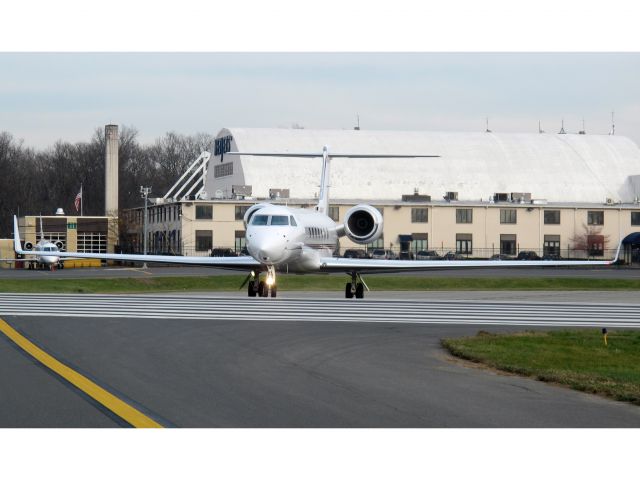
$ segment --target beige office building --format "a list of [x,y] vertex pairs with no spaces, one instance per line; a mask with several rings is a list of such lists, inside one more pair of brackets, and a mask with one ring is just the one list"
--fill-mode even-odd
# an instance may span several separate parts
[[[261,201],[300,207],[314,205],[320,179],[321,159],[224,155],[230,151],[261,152],[319,153],[328,144],[330,153],[367,154],[440,155],[436,158],[332,158],[330,189],[331,216],[340,223],[349,208],[359,203],[371,204],[382,212],[384,220],[383,236],[376,243],[361,247],[342,237],[339,251],[351,248],[377,248],[414,252],[433,249],[441,254],[452,251],[472,258],[488,258],[496,254],[515,255],[523,251],[566,258],[611,258],[620,241],[627,239],[626,254],[629,259],[640,242],[632,234],[640,232],[640,148],[627,137],[607,135],[563,134],[517,134],[275,129],[222,129],[212,149],[201,188],[189,195],[162,199],[148,208],[149,252],[188,255],[208,255],[214,248],[228,248],[240,252],[244,245],[243,214],[247,207]],[[143,208],[131,210],[125,219],[127,234],[123,250],[142,251]]]

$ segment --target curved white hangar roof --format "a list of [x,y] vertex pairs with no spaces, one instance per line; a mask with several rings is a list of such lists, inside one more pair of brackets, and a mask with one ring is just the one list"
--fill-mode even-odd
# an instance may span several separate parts
[[219,150],[246,152],[320,152],[325,144],[331,152],[357,154],[435,154],[442,158],[368,159],[332,158],[330,199],[397,200],[419,188],[420,194],[431,195],[434,200],[440,200],[447,191],[457,191],[459,200],[487,200],[495,193],[528,192],[532,197],[553,202],[603,202],[606,198],[629,203],[639,194],[640,148],[627,137],[605,135],[474,133],[407,131],[275,129],[230,128],[221,130],[216,140],[218,152],[212,151],[205,187],[209,198],[231,198],[233,185],[252,185],[252,197],[268,198],[270,189],[289,189],[290,198],[313,198],[317,195],[321,169],[321,158],[287,158],[244,156],[221,156]]

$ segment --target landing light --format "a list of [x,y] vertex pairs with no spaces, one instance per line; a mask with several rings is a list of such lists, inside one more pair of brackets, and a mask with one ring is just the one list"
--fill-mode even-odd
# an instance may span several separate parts
[[266,280],[266,284],[269,286],[272,286],[274,283],[274,278],[271,276],[267,276]]

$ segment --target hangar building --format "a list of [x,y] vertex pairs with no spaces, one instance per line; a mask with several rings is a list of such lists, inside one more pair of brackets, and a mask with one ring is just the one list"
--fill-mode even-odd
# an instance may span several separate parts
[[[243,245],[243,212],[253,203],[266,200],[296,206],[313,205],[317,196],[322,159],[224,155],[231,151],[248,152],[301,153],[320,152],[325,144],[333,154],[414,154],[441,155],[437,158],[334,158],[331,163],[330,214],[338,222],[352,205],[368,202],[381,210],[384,218],[384,237],[367,247],[404,251],[437,250],[440,254],[451,251],[472,257],[488,257],[497,253],[514,255],[523,250],[566,257],[611,257],[620,240],[640,231],[640,148],[624,136],[571,134],[520,134],[393,131],[224,128],[218,133],[198,194],[163,198],[149,209],[149,251],[207,255],[216,246],[240,250]],[[124,249],[141,251],[142,210],[129,211],[128,243]],[[339,244],[342,250],[356,246],[344,237]]]

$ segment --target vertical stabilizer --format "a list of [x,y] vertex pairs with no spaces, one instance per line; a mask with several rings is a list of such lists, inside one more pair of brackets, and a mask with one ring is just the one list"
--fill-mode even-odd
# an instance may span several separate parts
[[44,233],[42,216],[40,215],[39,219],[40,223],[40,241],[43,242],[45,241]]
[[320,187],[320,191],[317,205],[315,210],[326,215],[328,214],[329,198],[328,194],[329,190],[330,156],[328,152],[328,147],[324,145],[322,156],[323,160],[322,167],[322,173]]

